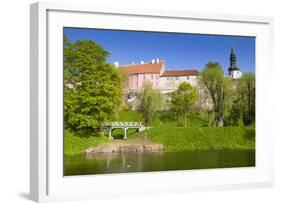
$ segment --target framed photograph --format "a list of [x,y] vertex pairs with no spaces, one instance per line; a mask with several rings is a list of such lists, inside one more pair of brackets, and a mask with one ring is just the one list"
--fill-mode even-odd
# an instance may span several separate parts
[[31,5],[31,88],[31,116],[30,157],[31,163],[30,180],[30,198],[35,201],[65,200],[149,194],[259,187],[268,187],[273,185],[273,131],[270,130],[272,118],[271,108],[274,97],[271,81],[274,70],[272,64],[272,18],[265,17],[242,16],[198,13],[179,11],[166,11],[113,8],[98,8],[93,5],[50,3],[37,3]]

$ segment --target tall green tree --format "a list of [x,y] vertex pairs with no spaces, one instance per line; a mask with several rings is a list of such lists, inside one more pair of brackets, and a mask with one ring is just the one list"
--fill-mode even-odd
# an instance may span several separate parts
[[213,111],[215,115],[215,124],[218,128],[224,125],[224,117],[226,113],[230,111],[231,107],[231,102],[232,102],[231,98],[232,92],[232,84],[230,79],[226,78],[225,78],[223,70],[218,62],[209,62],[205,67],[202,73],[201,77],[202,83],[204,87],[208,92],[212,100],[213,106]]
[[89,135],[97,132],[105,121],[111,120],[114,118],[116,109],[122,99],[123,90],[122,89],[123,76],[119,70],[106,62],[106,57],[110,54],[94,41],[89,40],[77,41],[73,43],[66,39],[64,41],[64,116],[66,128],[70,129],[81,134]]
[[239,96],[241,113],[242,113],[242,117],[244,125],[249,125],[254,123],[255,121],[255,74],[250,72],[245,72],[242,76],[242,78],[238,80],[237,91]]
[[149,125],[154,117],[155,117],[157,111],[162,109],[163,107],[163,99],[162,95],[159,90],[154,90],[149,82],[145,82],[142,92],[141,92],[137,95],[139,102],[139,110],[143,117],[144,123],[145,125]]
[[184,82],[180,84],[176,91],[173,92],[169,94],[170,100],[170,110],[173,111],[179,116],[183,114],[184,118],[184,127],[186,127],[186,119],[187,113],[193,109],[195,103],[198,101],[199,97],[197,89],[193,87],[190,83],[188,83]]
[[[242,118],[243,108],[243,104],[241,100],[241,98],[236,88],[234,89],[233,100],[230,112],[229,112],[228,116],[226,116],[227,121],[227,125],[236,126],[242,125]],[[240,80],[236,81],[238,82]],[[237,82],[236,84],[237,86]]]

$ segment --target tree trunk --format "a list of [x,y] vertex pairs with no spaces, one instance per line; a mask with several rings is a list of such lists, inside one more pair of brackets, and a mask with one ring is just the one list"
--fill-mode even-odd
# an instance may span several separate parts
[[216,120],[216,127],[223,127],[224,123],[223,117],[218,117]]

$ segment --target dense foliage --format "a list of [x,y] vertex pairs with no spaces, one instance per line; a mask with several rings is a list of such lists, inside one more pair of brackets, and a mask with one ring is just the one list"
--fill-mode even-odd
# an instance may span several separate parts
[[157,90],[153,90],[151,84],[145,82],[142,92],[138,93],[139,107],[138,111],[139,110],[143,117],[143,120],[145,125],[149,125],[155,116],[157,110],[161,110],[163,106],[163,98],[161,93]]
[[199,99],[198,92],[190,83],[186,83],[184,82],[180,84],[176,91],[169,93],[170,100],[169,101],[170,106],[170,110],[176,113],[178,117],[178,121],[179,120],[179,116],[182,116],[183,114],[184,120],[184,127],[186,127],[186,113],[192,111],[194,105],[198,100]]
[[240,103],[241,113],[244,125],[249,125],[254,124],[255,120],[255,75],[252,73],[244,73],[242,77],[239,81],[237,90],[239,95],[238,98],[240,101]]
[[90,40],[77,41],[72,43],[65,36],[64,43],[64,110],[65,128],[84,136],[88,136],[98,132],[105,121],[112,120],[115,116],[115,112],[121,101],[123,96],[122,83],[124,78],[120,71],[107,62],[106,64],[106,57],[110,54],[96,43]]
[[213,62],[209,62],[205,67],[202,73],[201,77],[202,83],[210,96],[212,100],[213,106],[213,111],[215,115],[215,124],[218,128],[219,127],[223,126],[224,122],[224,118],[227,112],[229,112],[231,108],[232,98],[232,87],[231,80],[227,78],[225,78],[223,70],[219,64],[220,63]]
[[236,81],[232,81],[233,92],[232,93],[232,104],[230,112],[226,115],[225,119],[226,125],[230,126],[249,125],[254,125],[255,121],[255,77],[254,73],[247,72],[249,73],[244,73],[242,77],[239,79],[234,80]]

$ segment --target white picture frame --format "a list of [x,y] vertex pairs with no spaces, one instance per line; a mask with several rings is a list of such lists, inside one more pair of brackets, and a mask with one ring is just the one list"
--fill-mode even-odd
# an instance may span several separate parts
[[[275,73],[272,64],[273,36],[273,19],[269,17],[243,16],[177,11],[165,11],[118,8],[98,8],[94,5],[66,3],[53,3],[39,2],[31,5],[30,25],[30,80],[30,117],[31,121],[30,134],[30,198],[36,202],[45,201],[80,199],[91,199],[105,197],[167,193],[245,188],[273,186],[273,143],[274,133],[269,127],[272,120],[272,102],[274,98],[274,92],[272,88],[271,77]],[[235,168],[177,171],[146,173],[114,174],[105,175],[64,177],[62,172],[63,146],[62,86],[62,47],[62,30],[64,26],[73,27],[119,29],[134,30],[181,32],[214,34],[256,36],[256,80],[257,86],[256,101],[256,166],[251,168]],[[265,105],[268,109],[262,109]]]

